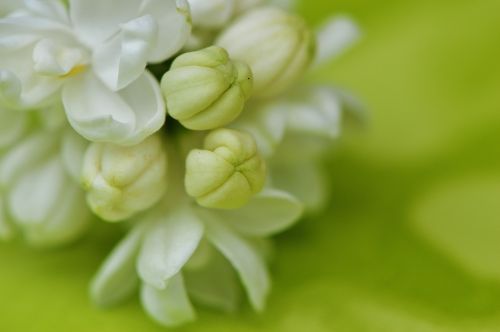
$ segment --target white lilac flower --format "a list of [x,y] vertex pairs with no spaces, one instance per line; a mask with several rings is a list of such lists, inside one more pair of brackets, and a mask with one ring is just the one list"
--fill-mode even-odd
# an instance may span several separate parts
[[269,188],[253,197],[247,205],[237,210],[210,210],[192,204],[179,183],[177,189],[170,185],[171,195],[167,194],[168,200],[155,211],[138,220],[129,233],[117,246],[100,268],[91,285],[91,296],[96,303],[102,306],[110,306],[119,302],[132,294],[140,287],[142,305],[148,314],[159,323],[166,326],[175,326],[195,319],[195,314],[190,297],[196,302],[228,310],[234,308],[237,298],[237,289],[230,266],[236,271],[252,305],[258,311],[263,310],[270,287],[270,282],[265,261],[255,239],[268,237],[289,227],[300,217],[302,209],[301,203],[288,193]]
[[[11,142],[9,148],[0,155],[0,230],[3,229],[3,237],[11,237],[16,232],[20,232],[30,244],[41,246],[57,245],[72,241],[82,235],[87,228],[91,219],[90,212],[85,203],[83,193],[70,170],[78,160],[72,157],[70,162],[65,155],[69,149],[75,150],[75,142],[80,139],[73,132],[57,126],[60,121],[57,115],[45,117],[50,114],[62,112],[61,108],[43,111],[43,116],[36,118],[35,114],[11,112],[28,119],[23,120],[31,123],[30,127],[21,135]],[[10,124],[16,124],[15,120],[10,120]],[[77,150],[71,153],[78,154]]]
[[216,40],[216,44],[226,49],[233,59],[243,61],[249,65],[254,75],[254,95],[261,98],[267,98],[275,96],[293,85],[305,72],[315,55],[315,38],[302,18],[275,7],[262,7],[246,13],[224,30]]
[[[264,7],[252,9],[264,0],[44,0],[8,1],[0,3],[0,238],[9,238],[19,231],[34,245],[49,245],[69,242],[83,233],[91,220],[91,209],[106,221],[121,221],[131,229],[104,262],[90,286],[92,301],[103,307],[114,305],[139,290],[143,308],[152,318],[164,326],[174,326],[193,320],[196,314],[191,301],[225,310],[235,309],[243,287],[254,310],[262,311],[271,285],[266,263],[269,238],[293,225],[303,213],[320,210],[328,195],[319,163],[339,134],[343,108],[357,108],[356,101],[339,89],[300,83],[306,70],[338,56],[360,34],[352,23],[343,17],[329,21],[315,37],[302,19],[279,8]],[[154,134],[164,123],[167,108],[172,118],[168,132]],[[168,61],[181,48],[197,50]],[[268,0],[283,7],[291,6],[293,1]],[[190,9],[195,31],[187,45],[191,27]],[[160,63],[151,69],[155,77],[145,69],[148,63]],[[163,76],[161,89],[156,79]],[[251,96],[253,76],[255,95]],[[210,47],[218,34],[217,45]]]
[[89,146],[84,157],[82,171],[82,184],[87,193],[87,201],[92,210],[103,219],[109,221],[119,221],[129,218],[135,214],[149,208],[159,201],[165,192],[167,185],[167,159],[163,139],[159,133],[147,138],[137,145],[124,147],[108,143],[94,143]]
[[158,130],[164,123],[165,109],[158,83],[145,69],[147,62],[161,62],[179,51],[189,36],[190,27],[188,6],[185,0],[70,0],[68,7],[58,0],[25,1],[23,7],[0,21],[0,101],[12,108],[36,108],[61,98],[69,121],[76,131],[89,140],[111,142],[118,144],[134,144]]
[[253,77],[250,68],[244,63],[232,61],[225,50],[217,46],[213,46],[197,51],[183,54],[175,59],[170,69],[162,78],[161,86],[166,102],[169,115],[180,122],[184,127],[194,130],[206,130],[218,128],[231,122],[239,116],[243,109],[246,101],[250,96],[252,88]]

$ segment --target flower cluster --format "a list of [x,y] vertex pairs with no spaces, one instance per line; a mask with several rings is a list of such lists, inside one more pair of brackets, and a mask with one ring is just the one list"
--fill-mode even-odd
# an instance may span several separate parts
[[338,135],[343,106],[356,106],[348,94],[326,86],[310,86],[301,81],[308,69],[336,56],[357,37],[356,27],[346,18],[334,18],[315,34],[301,18],[281,7],[257,0],[11,0],[0,3],[0,238],[8,239],[20,234],[32,245],[43,246],[64,244],[79,238],[95,219],[121,224],[129,232],[104,262],[90,285],[92,301],[103,307],[113,306],[139,290],[143,308],[154,320],[169,327],[195,319],[192,302],[232,311],[238,304],[241,283],[253,308],[262,310],[271,285],[266,265],[270,250],[269,237],[290,227],[304,214],[319,210],[328,195],[318,161]]

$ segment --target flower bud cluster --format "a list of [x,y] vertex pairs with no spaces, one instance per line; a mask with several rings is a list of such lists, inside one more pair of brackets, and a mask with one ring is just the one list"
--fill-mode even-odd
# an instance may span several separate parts
[[[265,5],[266,0],[126,0],[8,1],[0,3],[0,172],[0,238],[10,238],[19,233],[34,245],[60,245],[74,240],[83,235],[93,219],[125,223],[131,229],[101,267],[91,286],[92,300],[103,307],[116,304],[140,289],[140,300],[146,312],[161,325],[174,326],[193,320],[195,315],[191,300],[227,310],[236,308],[240,281],[254,309],[262,311],[271,286],[266,265],[267,239],[293,225],[310,205],[325,196],[312,188],[319,186],[316,167],[309,167],[306,152],[315,151],[315,138],[335,139],[343,100],[335,91],[305,87],[300,80],[315,59],[316,38],[303,19],[283,9]],[[329,50],[340,51],[333,46],[322,48],[322,61]],[[346,43],[346,39],[335,35],[333,39]]]

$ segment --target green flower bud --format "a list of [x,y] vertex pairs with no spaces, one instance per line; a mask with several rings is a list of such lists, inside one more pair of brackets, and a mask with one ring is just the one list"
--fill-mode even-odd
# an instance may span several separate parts
[[213,46],[202,50],[183,54],[174,60],[170,71],[163,76],[161,84],[163,93],[166,101],[169,114],[187,128],[194,130],[205,130],[214,129],[226,125],[235,119],[242,112],[245,102],[251,94],[253,80],[250,68],[244,63],[231,61],[226,51],[219,47]]
[[135,146],[122,146],[106,143],[94,143],[89,146],[84,157],[82,173],[83,186],[87,193],[87,200],[92,210],[103,219],[110,221],[117,221],[129,218],[135,214],[152,206],[162,197],[166,189],[167,163],[167,157],[161,137],[157,134],[150,137]]
[[266,173],[265,163],[258,153],[255,141],[249,134],[231,129],[218,129],[210,133],[205,139],[203,150],[192,150],[187,157],[186,166],[185,184],[188,195],[195,198],[199,205],[210,208],[229,209],[236,209],[246,204],[251,197],[262,189],[265,181]]
[[315,52],[315,41],[314,36],[302,18],[288,13],[278,8],[266,7],[253,10],[244,15],[224,31],[217,40],[216,44],[226,49],[232,58],[245,62],[250,66],[254,76],[254,96],[265,98],[278,94],[289,87],[301,77],[313,59]]

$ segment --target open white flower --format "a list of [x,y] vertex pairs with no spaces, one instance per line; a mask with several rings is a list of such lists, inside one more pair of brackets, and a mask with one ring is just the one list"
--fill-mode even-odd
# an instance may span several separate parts
[[135,144],[156,131],[163,125],[165,118],[165,107],[158,84],[145,69],[147,62],[160,62],[175,54],[184,44],[190,32],[189,11],[186,0],[70,0],[68,8],[59,0],[25,1],[23,7],[0,21],[0,102],[14,108],[28,108],[38,107],[62,96],[67,117],[74,129],[89,140],[111,142],[118,144]]

